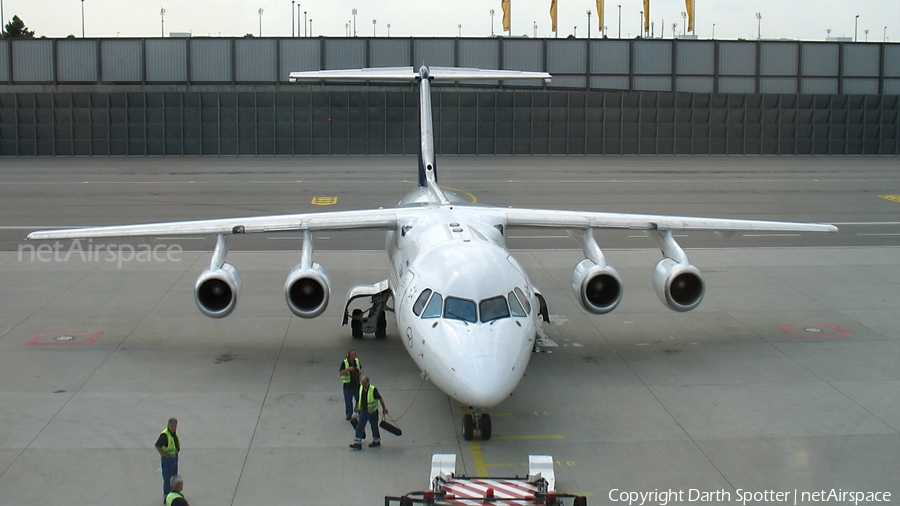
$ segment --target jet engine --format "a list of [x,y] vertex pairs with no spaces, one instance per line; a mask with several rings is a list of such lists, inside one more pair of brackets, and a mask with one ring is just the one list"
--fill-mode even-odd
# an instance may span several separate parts
[[652,283],[657,294],[661,301],[672,310],[683,312],[690,311],[699,305],[705,293],[705,283],[702,275],[698,269],[686,262],[680,263],[673,259],[666,257],[656,264],[651,274]]
[[211,267],[203,271],[195,283],[194,296],[197,306],[204,315],[213,318],[222,318],[229,315],[234,309],[236,305],[241,284],[239,273],[231,264],[225,263],[216,268]]
[[285,285],[285,296],[288,307],[298,317],[310,319],[321,315],[327,307],[330,295],[330,283],[327,273],[320,264],[314,262],[307,268],[301,263],[294,267],[288,276]]
[[577,264],[572,273],[572,287],[577,299],[584,309],[596,314],[605,314],[616,308],[622,297],[622,281],[617,271],[609,265],[600,266],[591,260],[586,258]]

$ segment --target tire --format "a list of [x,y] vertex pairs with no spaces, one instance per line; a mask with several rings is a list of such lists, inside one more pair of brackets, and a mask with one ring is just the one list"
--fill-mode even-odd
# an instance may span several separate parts
[[479,420],[480,430],[482,440],[489,440],[492,435],[492,424],[490,415],[485,413],[481,415]]
[[357,339],[363,339],[362,322],[361,320],[362,316],[362,311],[359,309],[354,309],[350,321],[352,338]]
[[463,434],[464,440],[468,441],[472,440],[474,433],[474,419],[471,414],[467,414],[463,416],[462,424],[463,428]]
[[379,314],[376,326],[375,337],[378,339],[384,339],[386,336],[386,327],[387,325],[385,312],[383,311]]

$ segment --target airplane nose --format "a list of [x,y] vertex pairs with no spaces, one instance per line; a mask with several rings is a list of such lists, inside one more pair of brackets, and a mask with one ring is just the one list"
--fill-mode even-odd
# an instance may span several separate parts
[[509,352],[490,356],[482,356],[470,358],[461,364],[457,372],[459,392],[454,397],[461,402],[475,408],[489,408],[498,404],[508,397],[515,388],[520,380],[525,366],[521,366],[521,371],[517,370],[518,364],[513,353]]

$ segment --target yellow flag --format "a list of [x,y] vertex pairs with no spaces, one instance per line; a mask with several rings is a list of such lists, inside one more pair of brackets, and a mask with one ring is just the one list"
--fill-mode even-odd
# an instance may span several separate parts
[[510,8],[510,0],[501,0],[501,7],[503,11],[502,26],[503,24],[503,31],[510,31],[510,21],[511,17]]
[[643,0],[644,8],[644,15],[643,13],[644,19],[644,32],[645,34],[649,33],[650,29],[650,0]]
[[687,31],[694,33],[694,0],[685,0],[686,10],[688,22]]
[[557,0],[551,0],[550,12],[551,22],[551,32],[557,32]]
[[599,30],[603,33],[604,25],[604,17],[603,0],[596,0],[597,13],[598,17]]

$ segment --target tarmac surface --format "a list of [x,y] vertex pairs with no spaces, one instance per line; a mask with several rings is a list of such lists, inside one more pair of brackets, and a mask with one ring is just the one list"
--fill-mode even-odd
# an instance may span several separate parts
[[[340,323],[346,289],[386,277],[383,234],[317,236],[315,257],[332,275],[332,303],[323,316],[309,321],[290,316],[283,297],[284,278],[299,258],[297,238],[277,235],[239,238],[227,259],[240,270],[244,284],[236,312],[221,321],[202,317],[192,300],[193,282],[209,261],[214,238],[151,238],[145,242],[169,254],[150,259],[93,257],[65,242],[61,256],[41,257],[23,235],[34,229],[391,206],[415,184],[415,157],[161,158],[3,159],[0,169],[0,492],[0,505],[148,505],[161,503],[159,458],[152,446],[170,416],[178,417],[185,494],[192,505],[381,505],[385,496],[426,489],[432,453],[455,453],[460,474],[508,476],[526,474],[529,453],[554,456],[558,490],[588,496],[589,504],[629,504],[629,494],[646,494],[644,504],[882,504],[900,501],[900,246],[900,176],[896,157],[439,157],[441,183],[488,204],[837,223],[839,234],[740,235],[727,241],[708,233],[678,238],[707,281],[706,300],[694,311],[679,315],[662,306],[649,283],[649,272],[660,256],[651,241],[626,231],[598,233],[598,241],[626,284],[623,303],[608,316],[587,315],[574,300],[568,276],[582,255],[576,244],[554,231],[517,231],[508,244],[548,301],[553,321],[543,329],[557,345],[533,356],[525,377],[511,398],[492,410],[494,437],[488,441],[463,441],[460,425],[464,409],[419,376],[389,316],[388,339],[355,341]],[[404,433],[399,438],[383,432],[383,447],[351,451],[352,429],[344,419],[338,363],[353,347]]]

